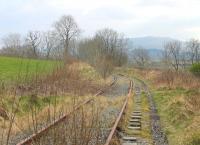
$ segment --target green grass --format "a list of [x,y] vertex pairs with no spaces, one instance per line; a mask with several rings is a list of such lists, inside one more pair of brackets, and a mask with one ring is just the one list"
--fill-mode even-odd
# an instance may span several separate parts
[[[191,90],[186,90],[181,88],[171,89],[163,88],[159,88],[161,89],[154,90],[154,98],[157,105],[159,116],[160,114],[162,125],[166,133],[167,133],[170,145],[182,144],[186,144],[184,134],[188,135],[197,131],[193,130],[189,130],[191,131],[189,132],[185,129],[193,123],[193,118],[195,117],[194,113],[189,110],[185,107],[185,99],[187,99],[188,95],[194,94],[198,92]],[[198,138],[193,139],[199,141]],[[192,139],[191,142],[193,141]]]
[[[152,141],[151,139],[152,135],[151,137],[150,123],[150,119],[149,114],[150,110],[149,106],[150,107],[148,102],[147,95],[146,93],[142,92],[141,95],[141,103],[142,101],[141,106],[143,114],[142,123],[142,127],[141,136],[149,141],[150,144]],[[149,123],[148,125],[145,123]],[[144,125],[145,124],[147,125]]]
[[162,117],[170,121],[171,125],[174,127],[178,128],[179,124],[180,126],[180,121],[182,121],[183,120],[179,120],[175,117],[179,117],[177,116],[182,112],[180,112],[183,106],[182,106],[183,104],[179,101],[178,100],[174,101],[172,100],[176,99],[177,96],[181,96],[182,95],[187,91],[183,90],[177,90],[179,89],[173,90],[162,90],[158,89],[160,90],[154,91],[154,98],[158,108],[158,110],[161,116]]
[[6,57],[0,56],[0,81],[15,81],[20,78],[28,77],[32,76],[37,73],[42,74],[40,73],[45,73],[51,71],[56,64],[57,63],[56,61],[42,60],[27,59],[23,58],[10,57]]

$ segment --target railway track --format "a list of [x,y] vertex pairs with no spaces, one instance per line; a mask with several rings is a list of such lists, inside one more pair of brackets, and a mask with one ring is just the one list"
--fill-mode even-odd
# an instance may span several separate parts
[[118,125],[123,115],[123,113],[124,113],[128,103],[128,100],[131,96],[132,91],[133,83],[134,82],[130,81],[130,85],[128,94],[124,102],[120,112],[117,118],[116,119],[114,124],[109,134],[107,140],[106,138],[106,142],[105,145],[109,145],[112,139],[112,138],[114,135],[116,131]]
[[[87,105],[85,104],[89,104],[94,101],[94,98],[90,98],[92,99],[89,99],[76,106],[75,106],[74,110],[69,113],[64,115],[60,118],[56,120],[47,126],[44,127],[36,133],[33,134],[27,138],[18,143],[17,145],[30,145],[34,143],[41,138],[46,133],[52,128],[53,128],[56,126],[61,126],[58,124],[60,124],[66,120],[68,120],[70,116],[72,116],[73,113],[81,108],[81,107]],[[129,81],[129,85],[128,94],[126,93],[127,94],[122,106],[120,110],[119,108],[119,111],[116,111],[118,115],[115,120],[114,123],[114,124],[110,131],[108,129],[104,128],[102,129],[105,135],[103,136],[106,136],[102,138],[102,142],[100,144],[108,145],[110,144],[113,137],[117,130],[118,125],[122,118],[123,114],[124,114],[127,107],[128,101],[132,94],[133,85],[133,81],[126,77],[122,75],[118,75],[118,78],[123,78],[127,81]],[[107,92],[105,91],[110,89],[109,88],[115,84],[116,84],[116,81],[118,81],[117,77],[114,77],[114,79],[112,83],[110,84],[108,88],[105,88],[97,92],[94,96],[97,96]],[[87,144],[95,145],[95,143],[89,143]],[[106,97],[110,96],[108,92],[108,96]],[[126,89],[125,89],[123,90],[128,90]],[[116,90],[118,90],[117,88]],[[108,131],[105,131],[106,130]]]
[[[119,131],[117,129],[119,123],[121,119],[127,105],[127,100],[129,99],[127,98],[131,96],[131,90],[129,90],[129,93],[119,114],[108,136],[105,144],[103,145],[109,145],[111,142],[115,133],[118,139],[118,142],[123,145],[152,145],[150,144],[157,145],[168,145],[168,142],[166,134],[164,133],[160,124],[160,118],[158,114],[157,113],[157,109],[151,93],[147,85],[142,80],[135,78],[134,77],[135,82],[139,82],[138,83],[134,83],[135,87],[134,91],[135,91],[134,103],[134,107],[131,114],[129,118],[129,122],[127,127],[129,131],[128,130],[129,133],[123,130]],[[142,125],[148,124],[151,135],[152,138],[150,140],[145,138],[141,136],[142,128],[143,130]],[[147,101],[148,101],[149,111],[148,113],[144,112],[141,105],[142,103],[141,95],[141,91],[144,91]],[[147,123],[145,119],[144,118],[146,117],[143,116],[148,116],[149,120]],[[121,76],[125,77],[126,76],[120,75]]]
[[15,145],[30,145],[35,141],[42,137],[42,135],[49,131],[52,128],[56,126],[65,120],[69,119],[69,118],[74,112],[78,110],[83,106],[87,104],[88,104],[94,100],[94,98],[104,93],[104,91],[105,91],[115,84],[117,81],[117,77],[115,76],[114,75],[113,80],[109,85],[109,86],[98,91],[94,96],[95,97],[89,98],[91,99],[86,100],[78,105],[74,107],[73,111],[72,111],[67,114],[65,114],[51,123],[49,125],[45,126],[35,133],[26,138],[22,140],[18,143]]

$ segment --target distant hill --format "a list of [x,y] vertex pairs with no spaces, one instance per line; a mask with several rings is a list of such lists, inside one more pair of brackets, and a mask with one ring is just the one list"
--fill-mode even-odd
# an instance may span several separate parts
[[128,38],[128,44],[129,52],[130,52],[135,48],[140,47],[144,47],[142,48],[148,49],[150,55],[153,60],[159,60],[161,58],[164,47],[164,44],[170,41],[177,40],[172,38],[166,37],[159,37],[147,36],[145,37],[140,37],[132,38]]
[[175,40],[175,39],[167,37],[159,37],[147,36],[145,37],[140,37],[132,38],[128,38],[128,43],[129,49],[133,49],[137,47],[142,47],[146,49],[163,49],[164,47],[164,45],[165,43],[170,41]]
[[148,49],[149,53],[150,56],[152,60],[156,61],[161,59],[163,54],[163,50],[161,49]]

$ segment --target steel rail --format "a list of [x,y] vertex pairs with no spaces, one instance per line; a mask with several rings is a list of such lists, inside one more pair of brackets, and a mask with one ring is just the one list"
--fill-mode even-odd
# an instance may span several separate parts
[[108,136],[105,144],[103,145],[109,145],[116,130],[119,123],[126,108],[128,103],[128,99],[130,98],[132,93],[133,83],[134,82],[130,81],[130,85],[128,94],[123,105],[119,114],[110,132]]
[[[81,108],[82,106],[87,104],[94,100],[94,98],[91,98],[87,100],[78,105],[70,112],[64,115],[48,125],[44,127],[35,133],[34,133],[28,137],[24,139],[20,142],[15,145],[31,145],[33,141],[35,141],[40,138],[41,138],[42,135],[50,129],[55,126],[67,119],[68,119],[70,115]],[[103,89],[98,91],[94,96],[95,97],[100,95],[104,93],[104,91],[105,91],[116,83],[117,79],[115,76],[113,80],[109,85],[109,86]]]

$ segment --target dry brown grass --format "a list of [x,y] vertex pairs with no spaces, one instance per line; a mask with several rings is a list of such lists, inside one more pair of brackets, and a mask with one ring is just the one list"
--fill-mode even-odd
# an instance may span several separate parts
[[[9,84],[6,88],[3,83],[0,88],[0,106],[2,109],[1,113],[8,114],[9,119],[4,118],[0,117],[0,144],[9,144],[11,138],[18,134],[22,134],[22,136],[24,132],[36,132],[41,126],[49,123],[65,113],[66,113],[73,109],[73,104],[75,105],[92,96],[89,95],[96,93],[102,85],[100,84],[94,79],[89,80],[82,78],[79,68],[79,62],[72,62],[66,67],[62,67],[58,66],[52,73],[45,76],[41,75],[36,72],[34,76],[31,81],[24,82],[19,84]],[[38,100],[47,98],[52,96],[58,96],[63,99],[58,100],[55,98],[55,100],[51,100],[47,106],[38,107]],[[25,96],[29,97],[28,102],[30,111],[26,111],[21,108],[20,103],[20,98]],[[75,100],[75,103],[71,103]]]
[[200,138],[199,139],[200,127],[199,117],[200,109],[200,79],[193,75],[189,72],[185,71],[175,72],[171,70],[144,69],[132,69],[128,71],[128,73],[143,80],[148,83],[153,91],[154,95],[155,102],[156,101],[160,116],[161,116],[162,125],[168,136],[169,142],[172,145],[193,145],[194,142],[198,142],[195,145],[198,145]]
[[160,85],[165,87],[174,88],[178,88],[176,87],[187,89],[198,89],[200,86],[200,79],[188,72],[175,72],[168,70],[169,71],[164,71],[159,75],[155,78],[153,79],[155,80],[154,83],[160,86]]
[[199,89],[200,87],[200,78],[199,78],[195,76],[189,72],[185,71],[185,72],[182,71],[176,72],[172,70],[167,70],[149,69],[134,69],[133,71],[141,78],[144,80],[147,80],[152,82],[156,88],[166,87],[169,88],[176,88],[193,89]]

